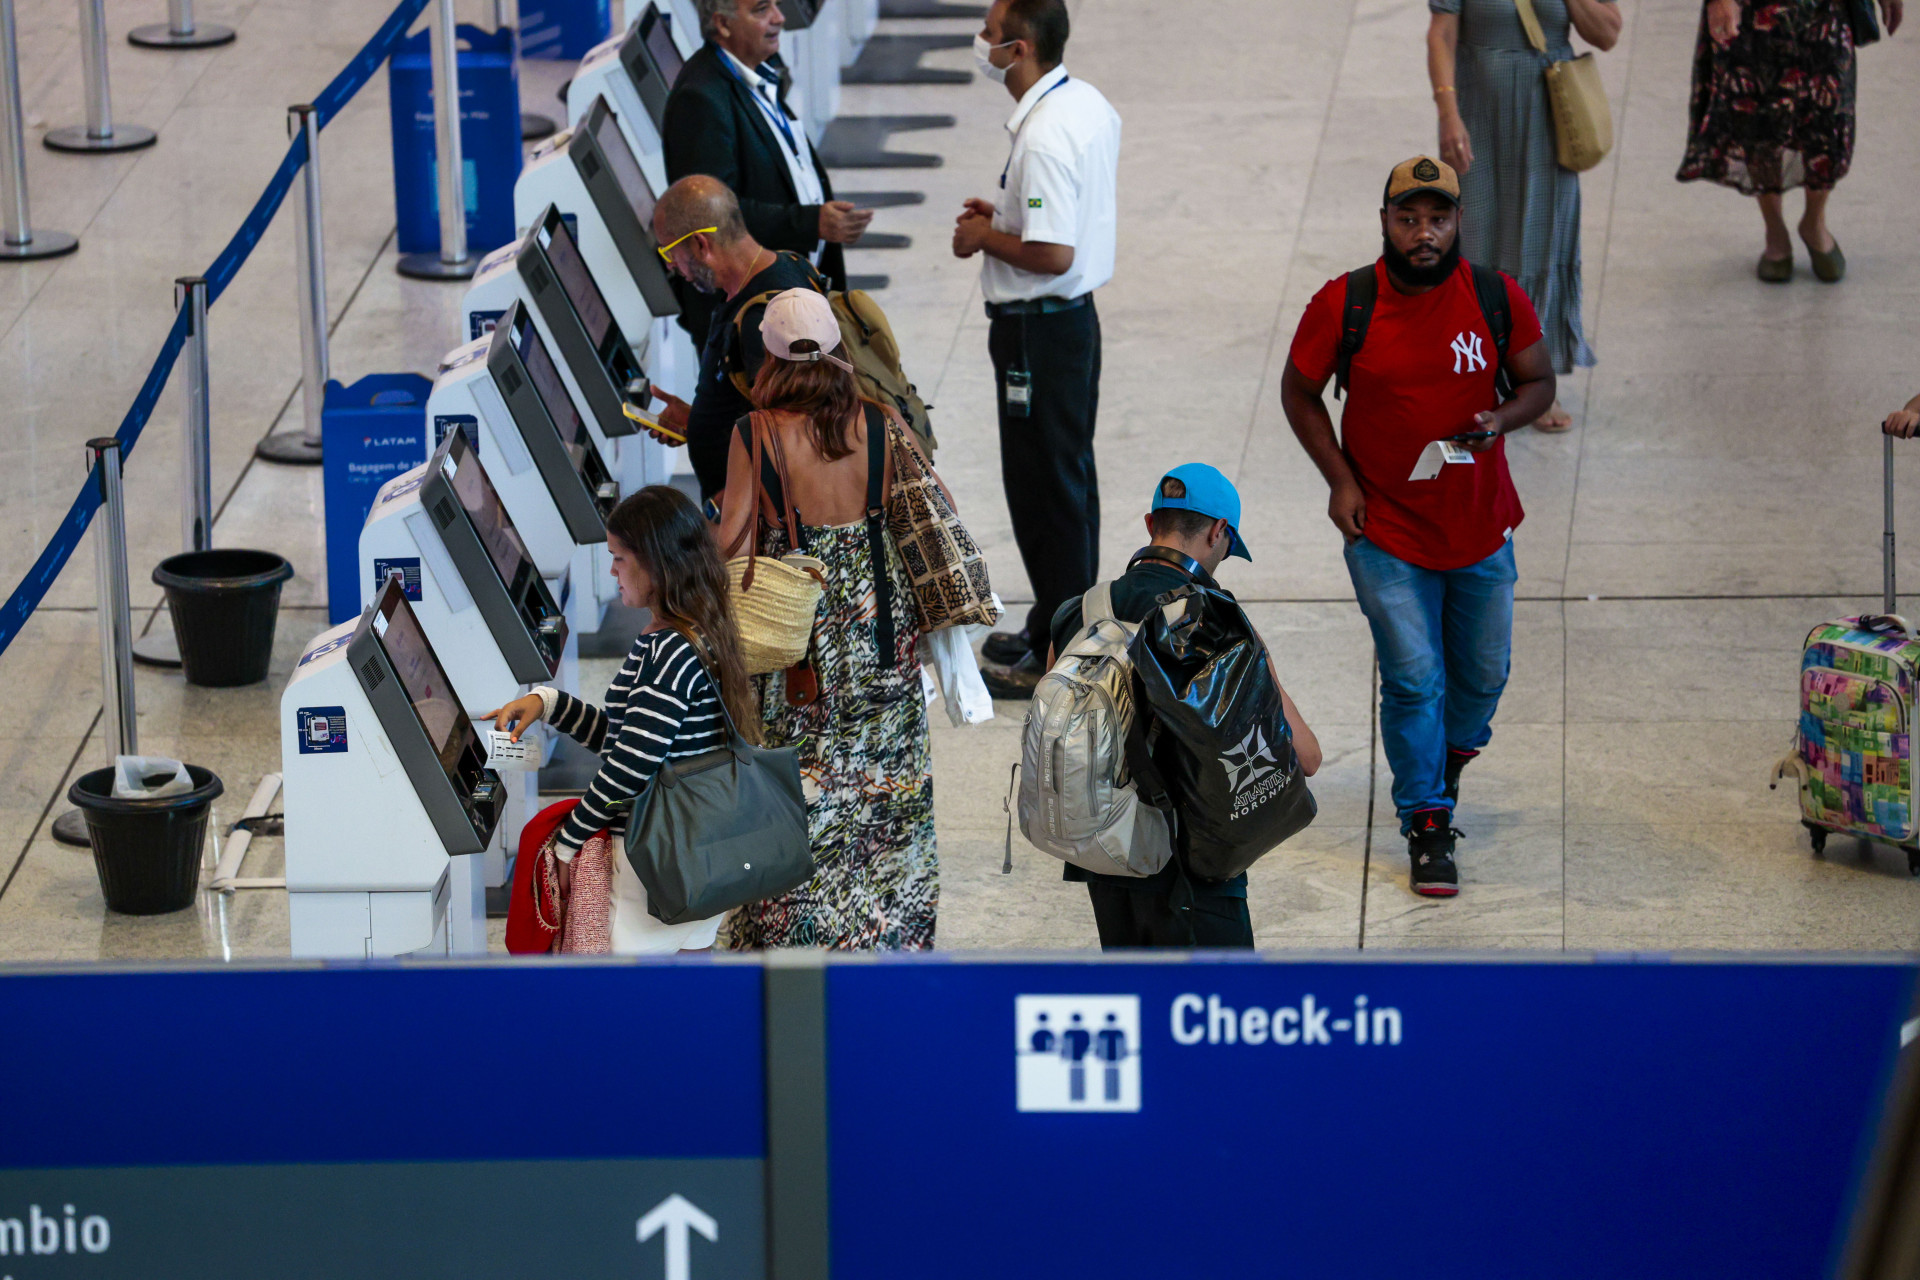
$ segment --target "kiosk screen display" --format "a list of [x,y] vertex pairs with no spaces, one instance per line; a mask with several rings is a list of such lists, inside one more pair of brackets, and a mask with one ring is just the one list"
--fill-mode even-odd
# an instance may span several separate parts
[[512,336],[514,347],[528,373],[536,392],[553,421],[576,471],[582,470],[588,446],[587,430],[575,407],[562,379],[535,327],[528,312],[523,307],[515,320]]
[[683,67],[683,61],[672,34],[669,18],[656,8],[650,8],[641,20],[641,35],[650,56],[667,87],[671,88]]
[[612,111],[601,110],[592,135],[606,159],[623,194],[650,238],[652,234],[652,219],[656,202],[654,194]]
[[459,769],[463,749],[472,731],[451,683],[440,666],[413,612],[405,605],[403,592],[387,592],[373,626],[418,719],[424,728],[440,764],[458,791],[461,787]]
[[557,213],[541,227],[540,242],[566,294],[597,352],[603,352],[614,323],[610,309],[578,249],[578,245],[563,219]]
[[533,561],[488,477],[462,437],[457,435],[445,462],[448,479],[504,585],[511,592],[524,574],[533,572]]

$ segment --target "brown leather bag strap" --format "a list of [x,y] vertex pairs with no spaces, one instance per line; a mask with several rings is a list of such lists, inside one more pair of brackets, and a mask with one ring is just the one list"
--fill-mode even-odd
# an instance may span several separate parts
[[[783,444],[772,428],[770,414],[768,420],[758,424],[770,436],[775,472],[781,492],[781,509],[773,512],[772,517],[776,523],[783,517],[788,536],[790,553],[804,551],[804,545],[799,535],[795,509],[792,500],[792,487],[786,463]],[[757,421],[764,415],[757,411],[754,416]]]

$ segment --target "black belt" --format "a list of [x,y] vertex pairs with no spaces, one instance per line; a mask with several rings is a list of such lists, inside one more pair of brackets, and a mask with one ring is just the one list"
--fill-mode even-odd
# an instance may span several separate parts
[[985,308],[988,318],[994,318],[1015,315],[1049,314],[1077,309],[1092,302],[1092,293],[1086,293],[1073,298],[1044,297],[1038,299],[1000,303],[986,302]]

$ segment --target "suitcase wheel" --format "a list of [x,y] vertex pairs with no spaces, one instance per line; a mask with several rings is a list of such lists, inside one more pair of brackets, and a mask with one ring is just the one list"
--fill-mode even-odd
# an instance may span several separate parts
[[1803,822],[1803,826],[1808,830],[1813,854],[1817,857],[1824,857],[1828,833],[1826,829],[1808,822]]

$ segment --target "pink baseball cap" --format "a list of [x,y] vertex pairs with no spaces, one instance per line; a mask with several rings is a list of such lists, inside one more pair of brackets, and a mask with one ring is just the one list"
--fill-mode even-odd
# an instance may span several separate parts
[[[823,294],[808,288],[793,288],[778,294],[767,303],[759,328],[767,353],[779,359],[792,362],[830,362],[851,373],[855,371],[850,363],[828,353],[842,345],[841,329],[828,300]],[[818,350],[795,353],[793,345],[800,342],[812,342]]]

